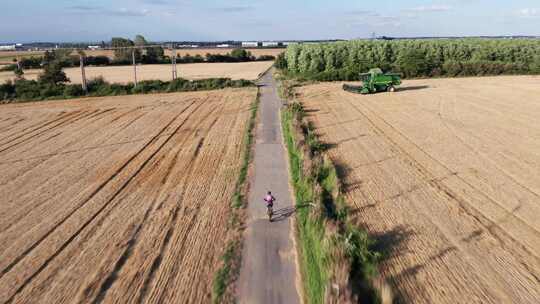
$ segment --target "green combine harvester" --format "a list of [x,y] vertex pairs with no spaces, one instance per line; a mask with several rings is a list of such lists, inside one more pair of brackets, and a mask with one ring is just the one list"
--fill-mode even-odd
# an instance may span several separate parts
[[375,68],[366,73],[360,74],[360,78],[363,84],[362,86],[356,86],[345,84],[343,85],[343,89],[350,92],[364,94],[368,94],[385,91],[390,92],[394,92],[397,86],[401,84],[401,78],[399,74],[391,73],[383,73],[380,68]]

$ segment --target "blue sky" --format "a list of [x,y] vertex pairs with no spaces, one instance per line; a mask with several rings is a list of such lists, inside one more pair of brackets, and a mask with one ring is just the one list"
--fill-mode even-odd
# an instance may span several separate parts
[[213,0],[117,0],[113,1],[95,0],[22,0],[12,1],[4,0],[0,23],[0,42],[59,41],[93,41],[108,40],[114,36],[132,37],[139,33],[154,41],[171,40],[250,40],[325,39],[336,38],[343,39],[369,37],[374,31],[377,35],[396,36],[515,35],[540,35],[540,0],[454,0],[424,1],[420,0],[398,1],[383,0],[369,1],[338,0],[330,1],[315,0],[309,1],[287,0]]

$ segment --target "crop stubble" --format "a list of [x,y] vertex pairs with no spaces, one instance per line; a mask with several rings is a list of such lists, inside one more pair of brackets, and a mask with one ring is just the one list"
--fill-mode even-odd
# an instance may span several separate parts
[[540,156],[540,106],[538,77],[490,77],[486,78],[423,80],[407,81],[403,89],[393,94],[357,95],[341,90],[340,84],[319,84],[298,88],[299,96],[323,141],[330,144],[328,153],[344,176],[344,189],[357,223],[370,231],[388,254],[382,265],[382,275],[395,286],[402,301],[413,303],[536,303],[540,297]]
[[[225,63],[206,63],[184,64],[178,64],[177,69],[178,77],[192,80],[210,78],[224,78],[254,80],[262,73],[272,66],[273,61],[259,61],[255,62]],[[124,66],[105,66],[99,67],[91,66],[85,68],[86,79],[90,80],[97,77],[102,77],[107,81],[111,83],[126,83],[134,81],[134,75],[133,66],[126,65]],[[138,81],[147,80],[156,80],[169,81],[172,79],[171,64],[149,64],[149,65],[137,65],[137,77]],[[72,83],[82,83],[81,68],[74,67],[72,68],[65,68],[64,71]],[[41,70],[37,69],[25,70],[24,78],[30,80],[37,80]],[[0,85],[6,81],[15,79],[14,72],[0,72]]]
[[256,89],[228,89],[219,91],[103,98],[1,106],[0,119],[0,248],[0,303],[59,303],[142,302],[149,303],[178,302],[205,302],[209,300],[212,277],[228,239],[232,234],[227,225],[234,188],[241,162],[242,142],[249,115],[249,108],[256,96]]

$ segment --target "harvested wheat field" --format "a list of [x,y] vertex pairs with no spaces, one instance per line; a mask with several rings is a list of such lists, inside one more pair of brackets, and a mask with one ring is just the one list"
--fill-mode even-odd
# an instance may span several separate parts
[[93,98],[69,101],[17,104],[0,106],[0,257],[0,303],[110,303],[114,302],[161,303],[206,303],[210,301],[211,283],[226,243],[235,231],[228,224],[232,197],[240,169],[244,138],[252,102],[256,99],[257,89],[249,88],[204,92]]
[[399,302],[414,303],[538,303],[540,298],[540,117],[540,77],[490,77],[484,78],[446,79],[405,81],[401,90],[392,94],[359,95],[343,91],[338,83],[310,85],[298,89],[299,99],[306,107],[308,117],[314,124],[323,141],[329,144],[329,154],[344,177],[344,190],[356,222],[370,232],[388,254],[382,265],[381,273],[394,288]]
[[[208,63],[186,64],[178,64],[177,69],[178,77],[192,80],[196,79],[215,78],[224,78],[254,80],[273,65],[273,61],[262,61],[258,62],[228,63]],[[102,77],[107,81],[113,83],[126,83],[134,81],[134,75],[133,66],[108,66],[106,67],[86,67],[85,71],[87,79]],[[137,77],[138,81],[145,80],[157,80],[170,81],[172,77],[172,69],[170,64],[157,64],[153,65],[137,65]],[[81,72],[80,68],[67,68],[63,70],[72,83],[81,83]],[[36,80],[41,70],[34,69],[32,70],[25,70],[25,78],[31,80]],[[0,72],[0,83],[4,83],[7,80],[12,80],[16,78],[13,72]]]
[[[193,56],[199,55],[204,57],[207,54],[226,54],[231,52],[235,49],[229,48],[193,48],[191,49],[176,49],[176,54],[180,56],[188,55]],[[44,51],[0,51],[0,63],[10,64],[13,63],[13,59],[35,57],[43,56]],[[247,48],[246,50],[252,53],[252,55],[258,57],[264,55],[276,56],[285,51],[285,48]],[[114,58],[114,50],[109,50],[98,49],[96,50],[83,50],[87,56],[106,56],[110,58]],[[165,55],[170,56],[172,55],[172,50],[168,49],[164,49]],[[75,55],[78,53],[74,52],[71,54]]]

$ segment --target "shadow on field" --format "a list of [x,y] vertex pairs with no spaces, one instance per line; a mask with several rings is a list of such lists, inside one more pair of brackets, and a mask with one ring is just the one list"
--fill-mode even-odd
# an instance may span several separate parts
[[403,225],[399,225],[388,231],[379,233],[373,233],[370,235],[375,242],[373,248],[374,250],[383,254],[383,260],[389,258],[393,255],[399,255],[404,253],[407,249],[407,242],[414,233],[412,230]]
[[408,91],[421,90],[430,88],[429,86],[425,85],[422,85],[418,86],[412,86],[400,87],[396,90],[397,92]]

